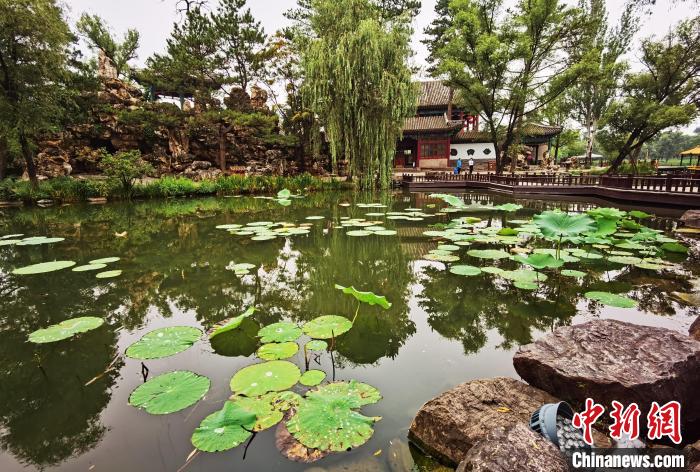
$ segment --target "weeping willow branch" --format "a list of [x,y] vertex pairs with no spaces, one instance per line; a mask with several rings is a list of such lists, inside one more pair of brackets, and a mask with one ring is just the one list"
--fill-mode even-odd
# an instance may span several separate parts
[[344,158],[348,163],[349,176],[358,180],[361,188],[387,188],[391,182],[392,165],[397,141],[400,137],[404,119],[414,114],[417,100],[417,90],[411,79],[411,71],[407,63],[411,53],[409,45],[411,30],[408,16],[391,21],[383,20],[377,9],[367,0],[312,0],[311,30],[314,36],[308,43],[301,61],[307,74],[303,92],[308,108],[318,116],[323,124],[330,147],[332,162],[335,170],[339,158]]

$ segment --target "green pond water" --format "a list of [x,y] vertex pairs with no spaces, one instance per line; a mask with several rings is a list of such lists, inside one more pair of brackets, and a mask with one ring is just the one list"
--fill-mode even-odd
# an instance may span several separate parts
[[[336,339],[334,353],[311,357],[310,368],[326,371],[327,380],[359,380],[380,389],[384,399],[360,410],[367,416],[382,416],[369,442],[349,452],[333,454],[312,465],[290,462],[276,450],[274,427],[256,435],[246,451],[244,445],[224,453],[198,453],[184,471],[276,471],[321,470],[405,471],[416,461],[419,470],[440,470],[406,443],[407,428],[420,405],[441,392],[470,379],[513,375],[512,356],[519,346],[532,341],[559,326],[605,317],[685,331],[698,313],[674,294],[690,292],[698,269],[681,255],[666,254],[674,269],[661,272],[613,263],[605,259],[568,263],[564,268],[586,272],[583,278],[566,277],[545,269],[550,278],[535,290],[524,290],[495,275],[462,276],[450,273],[444,263],[424,259],[443,242],[422,233],[461,215],[482,218],[481,227],[502,228],[553,207],[578,213],[610,203],[544,200],[516,201],[525,207],[514,213],[483,210],[436,215],[445,204],[424,194],[397,193],[375,196],[340,194],[312,194],[283,206],[274,201],[244,197],[26,209],[0,210],[0,236],[12,234],[65,238],[50,244],[0,246],[0,470],[123,471],[178,471],[193,450],[190,439],[195,428],[231,396],[230,379],[241,368],[261,361],[254,355],[261,342],[254,336],[260,327],[286,320],[301,324],[322,315],[353,317],[358,304],[333,286],[338,284],[384,295],[393,304],[389,310],[363,304],[353,329]],[[189,349],[172,357],[145,362],[150,378],[175,370],[189,370],[211,379],[211,389],[196,405],[171,415],[154,416],[127,404],[132,391],[143,383],[142,362],[124,356],[125,350],[147,332],[160,327],[191,326],[206,331],[219,322],[242,313],[251,306],[258,308],[233,337],[212,345],[205,335]],[[50,344],[28,343],[30,332],[83,315],[105,318],[105,325],[71,339]],[[307,224],[309,233],[256,241],[215,227],[262,221]],[[96,279],[96,271],[76,272],[69,269],[37,275],[12,275],[14,269],[53,260],[69,260],[81,265],[107,257],[120,257],[102,271],[122,270],[115,278]],[[461,259],[456,264],[518,268],[517,262],[481,260],[467,255],[468,250],[507,247],[475,243],[450,251]],[[615,292],[636,300],[636,309],[607,307],[583,297],[589,291]],[[349,236],[348,231],[364,229],[340,227],[349,218],[377,221],[387,235]],[[642,208],[658,216],[644,223],[655,229],[672,229],[680,212]],[[465,194],[465,203],[504,204],[514,200],[488,193]],[[401,212],[414,207],[431,216],[410,220],[367,214]],[[235,273],[234,264],[253,264],[249,274]],[[305,371],[303,351],[289,359]],[[303,394],[307,389],[297,385],[293,390]],[[387,207],[356,205],[373,202]]]

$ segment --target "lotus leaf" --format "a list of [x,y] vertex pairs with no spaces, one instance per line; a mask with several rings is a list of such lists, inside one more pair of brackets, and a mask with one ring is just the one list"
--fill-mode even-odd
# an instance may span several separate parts
[[374,234],[382,236],[392,236],[397,234],[397,231],[393,230],[382,230],[378,231],[375,231]]
[[555,269],[564,266],[564,260],[556,258],[549,254],[541,254],[533,254],[526,257],[520,255],[513,258],[516,261],[530,266],[539,270],[547,268]]
[[279,191],[277,195],[277,198],[280,199],[289,199],[291,196],[292,195],[290,190],[288,189],[284,189],[280,191]]
[[393,305],[385,298],[387,297],[377,295],[372,292],[362,292],[357,290],[353,287],[344,287],[340,285],[336,284],[335,288],[342,291],[345,294],[350,295],[360,302],[368,304],[371,306],[378,305],[384,309],[388,309]]
[[0,247],[6,246],[10,246],[15,245],[21,241],[19,240],[8,239],[4,240],[0,240]]
[[446,244],[442,244],[437,247],[438,250],[447,251],[456,251],[460,249],[459,246]]
[[534,221],[541,231],[544,236],[550,238],[558,240],[561,239],[569,239],[593,230],[594,226],[594,220],[586,215],[580,215],[570,214],[559,211],[546,211],[534,217]]
[[457,275],[468,276],[475,276],[480,275],[482,271],[477,267],[472,266],[468,265],[458,265],[450,267],[450,272]]
[[600,218],[617,221],[627,216],[627,212],[622,211],[616,208],[597,208],[592,210],[587,211],[588,215],[589,215],[595,218]]
[[372,232],[364,230],[352,230],[354,231],[349,231],[346,233],[348,236],[355,237],[361,237],[368,236],[372,234]]
[[70,338],[77,334],[86,332],[100,327],[104,322],[103,318],[91,317],[81,317],[67,320],[44,329],[40,329],[31,333],[28,338],[30,342],[38,344],[52,343]]
[[210,385],[210,380],[206,377],[187,371],[175,371],[158,376],[141,385],[132,392],[129,398],[129,404],[142,409],[151,414],[158,415],[168,414],[182,410],[192,405],[201,399],[208,392]]
[[264,344],[258,349],[257,356],[262,359],[270,361],[273,360],[287,359],[295,355],[298,351],[298,345],[294,342],[284,342],[282,343],[272,343]]
[[327,349],[329,344],[325,341],[321,340],[312,340],[305,344],[305,346],[306,350],[311,351],[323,351]]
[[500,275],[504,278],[510,280],[514,282],[528,282],[532,283],[537,282],[545,282],[548,278],[545,274],[530,270],[515,270],[513,271],[503,271]]
[[277,343],[294,341],[302,335],[302,330],[295,323],[287,322],[278,322],[264,327],[259,331],[258,335],[263,343],[270,343],[277,342]]
[[642,259],[637,257],[631,256],[613,256],[608,258],[609,261],[615,263],[625,265],[635,265],[641,263]]
[[94,276],[98,279],[103,279],[114,278],[118,277],[122,274],[122,270],[115,270],[111,271],[108,271],[99,273]]
[[244,313],[238,316],[225,321],[215,326],[211,331],[209,335],[210,340],[216,336],[235,329],[238,328],[244,319],[252,315],[255,311],[255,307],[249,307]]
[[110,257],[106,258],[98,259],[90,261],[89,260],[89,264],[108,264],[116,262],[117,262],[121,259],[118,257]]
[[332,315],[326,315],[317,318],[306,323],[303,327],[304,334],[317,339],[329,339],[343,334],[351,329],[353,325],[352,321],[342,316]]
[[286,425],[290,433],[304,446],[325,451],[334,451],[341,452],[364,444],[373,434],[373,423],[380,419],[367,417],[353,410],[368,402],[358,402],[354,394],[347,391],[344,396],[342,390],[332,386],[338,384],[329,384],[307,394],[307,398],[300,404],[296,414]]
[[76,263],[72,261],[55,261],[51,262],[48,262],[32,265],[17,269],[15,269],[12,273],[16,275],[31,275],[40,274],[57,271],[72,267],[76,265]]
[[539,287],[536,283],[518,280],[514,282],[514,286],[517,288],[525,290],[537,290]]
[[251,435],[250,431],[256,425],[256,415],[245,409],[240,405],[227,401],[221,410],[210,415],[202,421],[200,425],[194,432],[192,436],[192,443],[198,450],[206,452],[219,452],[231,449],[245,442]]
[[18,246],[30,246],[37,245],[50,244],[64,241],[66,238],[58,238],[37,237],[27,238],[15,244]]
[[522,205],[510,203],[500,205],[492,207],[495,210],[509,212],[515,212],[522,209],[523,207]]
[[607,292],[601,292],[593,291],[585,294],[586,298],[600,302],[604,305],[621,308],[633,308],[637,306],[636,301],[624,296]]
[[301,375],[298,367],[290,362],[279,360],[251,365],[240,370],[234,375],[230,383],[232,391],[237,394],[252,397],[259,396],[271,392],[276,392],[289,389],[297,383]]
[[273,392],[259,397],[252,398],[240,396],[233,396],[230,401],[239,406],[244,410],[256,416],[255,426],[251,429],[256,432],[262,431],[274,426],[283,419],[282,409],[277,407],[276,400],[278,394]]
[[500,236],[515,236],[519,234],[519,233],[516,229],[506,227],[499,230],[497,233]]
[[326,377],[325,372],[320,370],[309,370],[302,375],[299,382],[303,385],[311,387],[319,385]]
[[176,326],[157,329],[146,334],[138,341],[129,346],[126,351],[126,355],[132,359],[147,360],[165,358],[182,352],[190,348],[201,337],[202,333],[199,329],[185,326]]
[[653,216],[643,211],[635,210],[629,212],[629,216],[639,219],[647,219]]
[[688,248],[685,246],[678,243],[672,242],[668,242],[661,245],[661,249],[667,252],[682,254],[688,254]]
[[210,339],[211,346],[215,353],[227,357],[248,357],[254,354],[260,346],[259,338],[257,336],[260,326],[256,321],[251,318],[245,318],[236,329],[229,330]]
[[322,220],[326,218],[323,216],[318,216],[314,215],[316,216],[309,216],[304,219],[312,221],[318,220]]
[[238,229],[242,227],[242,225],[238,224],[222,224],[224,225],[219,225],[215,227],[218,229],[230,230],[233,229]]
[[422,258],[432,261],[443,262],[454,262],[459,261],[459,257],[457,256],[452,255],[436,254],[428,254]]
[[379,402],[382,397],[378,389],[368,384],[352,380],[348,382],[334,382],[307,393],[307,398],[322,396],[328,399],[332,398],[346,400],[349,404],[351,408],[359,408],[365,405],[373,404]]
[[575,270],[563,270],[561,273],[563,276],[577,278],[584,278],[586,275],[586,273],[581,271]]
[[432,194],[428,197],[433,198],[441,199],[449,205],[455,208],[461,208],[465,207],[464,201],[460,198],[454,195],[444,194]]
[[108,266],[105,264],[88,264],[90,265],[86,265],[75,267],[71,271],[78,272],[83,272],[99,270],[106,268]]
[[504,270],[500,268],[496,267],[485,267],[480,269],[482,272],[494,275],[499,275],[503,274]]
[[620,243],[614,245],[617,247],[621,249],[636,250],[643,250],[647,248],[645,246],[634,242],[628,241]]
[[476,258],[485,259],[489,259],[496,260],[509,258],[511,256],[507,252],[500,250],[468,250],[468,255]]

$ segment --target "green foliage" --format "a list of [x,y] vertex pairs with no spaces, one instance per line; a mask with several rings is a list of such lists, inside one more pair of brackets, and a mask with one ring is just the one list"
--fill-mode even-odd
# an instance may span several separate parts
[[118,76],[126,76],[129,72],[129,61],[137,58],[137,51],[139,47],[139,34],[137,30],[133,29],[129,29],[125,34],[122,42],[118,43],[113,37],[108,27],[100,16],[83,13],[76,24],[77,31],[87,40],[90,49],[102,51],[115,68]]
[[371,306],[378,305],[387,311],[392,305],[386,298],[387,297],[377,295],[372,292],[362,292],[357,290],[353,287],[344,287],[336,284],[335,288],[342,291],[344,293],[352,296],[360,302],[368,304]]
[[586,215],[571,214],[559,211],[546,211],[534,217],[535,224],[539,227],[545,237],[555,240],[569,239],[574,238],[582,234],[593,230],[594,220]]
[[231,449],[241,444],[251,436],[251,431],[256,421],[256,414],[248,411],[238,404],[227,401],[221,410],[206,417],[192,435],[192,443],[198,450],[206,452],[219,452]]
[[698,115],[697,94],[700,69],[700,16],[682,22],[669,33],[663,40],[656,41],[649,39],[643,41],[640,60],[644,71],[628,74],[623,82],[622,97],[611,105],[603,120],[607,133],[605,146],[616,150],[616,155],[609,172],[616,172],[624,161],[631,156],[635,157],[643,145],[667,128],[689,124]]
[[277,392],[287,390],[296,384],[301,376],[301,372],[297,366],[287,361],[276,360],[258,364],[252,365],[239,370],[233,377],[231,381],[231,389],[234,393],[251,397],[262,395],[269,392]]
[[176,371],[160,375],[150,380],[135,389],[129,397],[129,404],[138,408],[142,408],[150,414],[161,415],[173,413],[189,407],[201,399],[208,392],[210,385],[210,380],[206,377],[187,371]]
[[240,315],[224,321],[220,323],[212,329],[209,335],[209,339],[211,340],[217,336],[236,329],[240,326],[243,320],[251,316],[255,311],[255,307],[249,307],[244,313]]
[[177,354],[186,350],[193,346],[196,341],[201,337],[202,333],[199,329],[183,326],[176,326],[157,329],[146,334],[138,341],[129,346],[126,351],[126,355],[133,359],[145,360],[165,358]]
[[152,166],[141,159],[141,155],[139,151],[121,151],[114,155],[109,154],[105,152],[100,162],[100,168],[108,178],[114,182],[119,184],[125,196],[132,197],[134,185],[137,179],[142,178],[148,173],[153,171]]
[[358,178],[362,188],[386,188],[390,185],[395,148],[405,119],[415,112],[417,90],[413,83],[407,61],[411,54],[409,44],[411,31],[407,17],[403,16],[388,22],[369,0],[317,0],[312,2],[308,20],[310,37],[302,55],[302,66],[306,76],[303,92],[309,108],[322,122],[329,142],[334,169],[339,159],[347,160],[350,175]]
[[81,317],[67,320],[55,325],[50,326],[47,328],[38,330],[31,333],[28,338],[29,342],[40,344],[51,343],[67,339],[79,334],[98,328],[104,324],[104,319],[95,317]]

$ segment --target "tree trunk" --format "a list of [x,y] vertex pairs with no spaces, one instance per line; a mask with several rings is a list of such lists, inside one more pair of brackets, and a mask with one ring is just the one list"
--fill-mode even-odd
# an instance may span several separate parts
[[221,171],[224,172],[226,171],[226,156],[225,141],[225,137],[224,128],[220,126],[219,133],[219,166]]
[[8,153],[5,140],[3,138],[0,142],[0,180],[3,180],[6,176],[7,163]]
[[587,131],[587,141],[585,161],[585,167],[589,168],[592,164],[592,158],[593,148],[595,137],[596,132],[597,134],[597,120],[593,119],[588,122]]
[[627,141],[620,150],[617,157],[613,161],[610,167],[605,174],[613,174],[617,171],[620,166],[629,155],[632,150],[634,143],[641,133],[641,130],[635,130],[630,136]]
[[25,160],[27,173],[32,186],[34,188],[38,187],[38,180],[36,167],[35,165],[33,151],[24,133],[20,133],[19,138],[21,148],[23,156]]
[[556,140],[554,158],[554,165],[558,165],[558,157],[560,146],[560,135],[557,135]]

